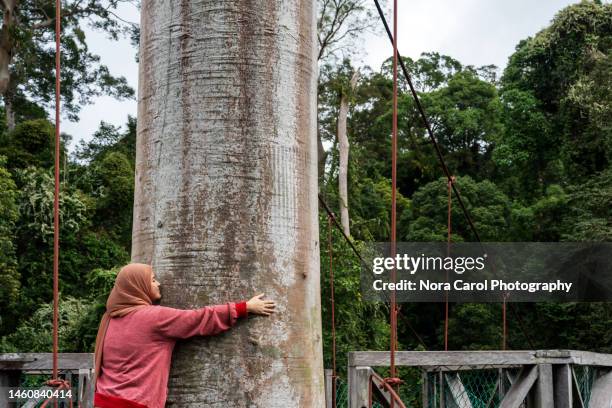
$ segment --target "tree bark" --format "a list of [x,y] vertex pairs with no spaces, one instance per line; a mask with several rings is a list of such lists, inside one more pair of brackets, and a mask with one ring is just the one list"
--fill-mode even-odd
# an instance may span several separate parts
[[12,97],[11,93],[7,91],[3,96],[5,115],[7,130],[11,131],[15,129],[16,124],[15,113],[13,108],[13,104]]
[[315,2],[304,0],[257,2],[226,0],[148,0],[142,2],[136,172],[132,261],[152,263],[162,285],[162,304],[183,309],[245,299],[260,292],[277,301],[277,313],[269,318],[251,318],[224,334],[177,343],[169,383],[168,407],[322,407],[324,403],[320,303],[317,187],[316,80]]
[[[347,121],[349,106],[349,92],[342,92],[340,102],[337,124],[337,133],[339,153],[339,168],[338,179],[341,222],[344,233],[350,237],[350,225],[348,199],[348,163],[350,146],[347,133]],[[350,92],[352,92],[356,86],[359,76],[359,71],[355,71],[350,81]]]
[[14,43],[12,36],[12,31],[16,22],[15,12],[16,0],[1,0],[0,7],[2,9],[3,17],[2,27],[0,30],[0,93],[3,97],[5,108],[5,112],[6,122],[8,130],[13,130],[15,126],[15,119],[12,107],[10,91],[11,87],[10,80],[10,63],[12,62]]
[[323,185],[324,181],[325,171],[325,166],[327,157],[327,153],[323,145],[321,136],[319,131],[317,133],[317,137],[318,171],[318,182],[319,186]]

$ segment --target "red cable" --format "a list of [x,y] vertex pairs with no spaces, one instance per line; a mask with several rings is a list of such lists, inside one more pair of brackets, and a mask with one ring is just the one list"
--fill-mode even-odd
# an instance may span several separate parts
[[[394,0],[393,5],[393,51],[393,106],[392,129],[392,198],[391,221],[391,258],[395,257],[396,247],[396,199],[397,177],[396,173],[397,163],[397,113],[398,97],[397,80],[398,72],[397,67],[398,63],[397,52],[397,0]],[[391,350],[390,377],[396,377],[395,356],[397,330],[396,311],[396,298],[394,290],[391,297]],[[396,281],[396,272],[394,268],[392,271],[392,282]]]
[[[398,129],[397,125],[398,107],[398,69],[397,36],[397,0],[394,0],[393,5],[393,83],[393,106],[392,129],[392,184],[391,227],[391,252],[390,256],[394,259],[396,252],[396,200],[397,178],[397,133]],[[390,376],[392,380],[397,378],[395,363],[395,353],[397,345],[397,314],[396,295],[394,290],[391,294],[391,314],[390,318],[391,322],[390,369]],[[396,282],[396,271],[394,267],[391,272],[391,281]],[[394,408],[394,400],[391,400],[390,407]],[[397,390],[397,383],[395,385]]]
[[[447,223],[447,256],[450,256],[451,234],[452,229],[451,224],[452,197],[452,184],[454,180],[454,176],[447,182],[448,200],[448,206]],[[448,337],[449,317],[449,313],[448,290],[445,293],[445,314],[444,337],[444,350],[448,352]],[[448,283],[448,270],[446,276],[446,280]]]
[[[60,0],[56,0],[55,21],[55,46],[56,50],[55,63],[55,152],[54,221],[53,276],[53,380],[58,381],[58,336],[59,292],[59,203],[60,185],[59,187],[60,167],[60,29],[61,5]],[[54,407],[57,408],[57,399],[54,399]]]

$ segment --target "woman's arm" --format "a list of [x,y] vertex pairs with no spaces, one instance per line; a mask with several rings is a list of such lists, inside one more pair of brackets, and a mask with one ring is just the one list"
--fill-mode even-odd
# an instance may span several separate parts
[[237,304],[233,303],[228,303],[220,305],[208,306],[199,309],[189,310],[183,310],[160,306],[155,306],[156,314],[154,324],[155,331],[162,336],[168,338],[183,339],[195,336],[205,336],[218,334],[231,328],[236,322],[238,318],[246,316],[246,302]]
[[161,306],[154,306],[155,314],[153,324],[157,333],[166,338],[184,339],[195,336],[201,336],[214,335],[227,330],[233,326],[239,318],[246,317],[249,313],[268,316],[274,312],[275,302],[271,300],[263,300],[264,293],[251,298],[248,302],[228,303],[222,305],[208,306],[193,310],[184,310]]

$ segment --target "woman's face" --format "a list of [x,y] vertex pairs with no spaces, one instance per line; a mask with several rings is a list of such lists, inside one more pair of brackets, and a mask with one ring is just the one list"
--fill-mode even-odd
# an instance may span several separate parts
[[151,279],[152,290],[153,296],[154,296],[152,300],[155,301],[161,299],[161,293],[159,287],[160,287],[160,283],[156,280],[155,275],[153,272],[151,275]]

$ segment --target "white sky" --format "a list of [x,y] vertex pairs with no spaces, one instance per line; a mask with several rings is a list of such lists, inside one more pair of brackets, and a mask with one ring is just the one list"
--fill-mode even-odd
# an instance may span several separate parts
[[[562,0],[398,0],[398,48],[402,55],[417,58],[423,52],[434,51],[451,56],[465,65],[479,66],[493,64],[503,68],[518,42],[545,27],[559,10],[576,1]],[[90,139],[102,120],[118,126],[125,125],[128,114],[136,116],[136,100],[119,102],[109,97],[99,97],[93,105],[83,106],[79,123],[73,123],[63,119],[62,131],[73,136],[72,151],[82,138]],[[99,33],[86,30],[90,50],[101,56],[102,63],[106,64],[114,75],[125,76],[132,87],[137,90],[138,67],[135,61],[135,50],[127,39],[115,43]],[[361,62],[377,70],[385,59],[392,55],[391,45],[382,29],[379,35],[366,34],[359,53]],[[124,6],[118,14],[124,19],[139,23],[139,12],[132,6]],[[393,24],[389,13],[386,20]]]

